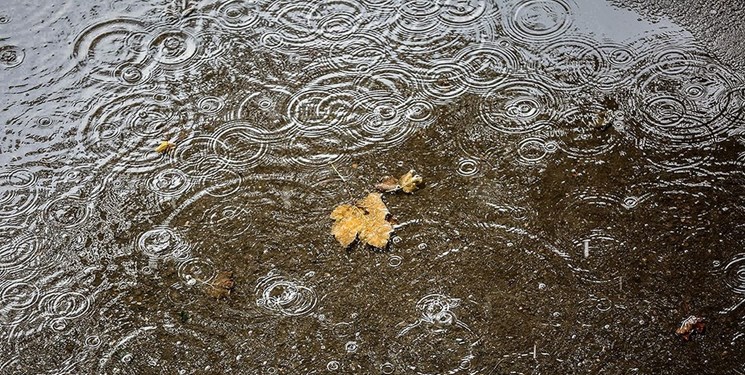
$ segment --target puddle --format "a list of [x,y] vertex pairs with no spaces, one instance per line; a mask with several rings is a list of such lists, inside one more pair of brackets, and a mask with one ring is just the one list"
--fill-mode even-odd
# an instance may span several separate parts
[[[0,119],[0,309],[0,373],[225,373],[278,374],[379,373],[386,374],[743,373],[745,335],[744,172],[745,162],[744,75],[721,61],[701,40],[665,16],[651,17],[601,1],[557,0],[441,1],[355,0],[315,1],[175,1],[156,5],[126,0],[94,4],[72,0],[38,5],[15,4],[0,11]],[[342,250],[330,233],[332,208],[370,190],[382,175],[400,175],[413,168],[425,177],[426,186],[412,195],[386,195],[386,203],[401,224],[386,251]],[[221,271],[232,271],[236,287],[220,301],[204,292]],[[674,331],[690,315],[706,317],[706,330],[685,343]],[[153,150],[164,140],[176,147],[163,155]]]

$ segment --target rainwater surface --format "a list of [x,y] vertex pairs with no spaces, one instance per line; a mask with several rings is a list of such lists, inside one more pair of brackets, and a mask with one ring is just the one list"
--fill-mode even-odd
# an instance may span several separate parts
[[[194,1],[78,0],[6,2],[0,15],[0,374],[744,374],[745,358],[745,75],[722,62],[706,43],[663,15],[652,19],[601,0],[292,0]],[[356,245],[344,250],[331,234],[331,209],[366,195],[383,175],[401,175],[412,168],[425,178],[425,185],[413,194],[386,194],[383,199],[399,224],[386,249]],[[235,288],[219,300],[205,291],[223,270],[232,272]],[[705,317],[706,329],[686,341],[674,332],[688,316]],[[153,150],[166,139],[176,146],[164,154]]]

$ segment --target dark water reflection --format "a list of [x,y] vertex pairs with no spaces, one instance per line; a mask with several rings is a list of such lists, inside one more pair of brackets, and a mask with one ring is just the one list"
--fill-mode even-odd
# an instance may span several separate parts
[[[663,17],[649,22],[636,13],[593,0],[436,1],[358,0],[318,1],[141,2],[125,0],[94,3],[76,1],[11,4],[0,11],[0,78],[2,82],[0,150],[0,371],[4,373],[207,374],[229,372],[259,374],[376,373],[388,374],[744,373],[745,332],[744,176],[745,154],[744,76],[721,62],[689,33]],[[387,252],[343,251],[329,234],[331,208],[369,190],[380,175],[402,173],[414,167],[426,177],[427,186],[412,196],[390,195],[386,202],[402,224]],[[216,301],[202,290],[222,270],[233,270],[237,288],[228,299]],[[685,344],[672,333],[689,314],[707,317],[707,332]],[[161,156],[152,149],[167,138],[178,144],[173,153]]]

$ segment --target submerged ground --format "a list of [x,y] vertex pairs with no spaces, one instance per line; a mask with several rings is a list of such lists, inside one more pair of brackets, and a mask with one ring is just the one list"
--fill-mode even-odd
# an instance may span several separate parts
[[[697,0],[689,4],[691,16],[663,5],[626,9],[601,0],[426,1],[422,0],[198,1],[68,0],[5,4],[0,15],[0,374],[39,374],[326,374],[744,374],[745,366],[745,72],[737,68],[740,40],[710,36],[698,20],[737,19],[739,8],[713,9],[708,18]],[[401,175],[413,167],[427,184],[413,194],[389,194],[383,198],[400,225],[385,251],[354,245],[345,251],[331,235],[331,209],[365,195],[384,174]],[[221,271],[232,271],[235,289],[220,300],[205,290]],[[689,315],[706,318],[706,330],[686,342],[674,332]],[[153,151],[165,139],[176,146],[164,155]]]

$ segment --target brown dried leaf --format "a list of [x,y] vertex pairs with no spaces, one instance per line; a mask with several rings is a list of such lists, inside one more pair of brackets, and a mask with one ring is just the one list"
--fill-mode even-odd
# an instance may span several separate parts
[[176,147],[175,143],[165,140],[161,141],[159,145],[155,148],[155,151],[159,153],[164,153],[168,152],[172,150]]
[[331,218],[336,221],[332,227],[332,233],[342,246],[347,247],[357,238],[364,243],[379,248],[384,248],[387,244],[394,228],[388,219],[389,212],[382,199],[382,194],[378,193],[370,193],[354,206],[346,204],[336,207],[331,214]]
[[399,184],[399,179],[392,176],[384,176],[379,183],[375,185],[375,189],[384,193],[393,192],[401,189],[401,186]]
[[211,296],[218,299],[223,298],[229,296],[235,285],[233,278],[233,273],[229,271],[220,271],[217,275],[213,281],[207,285],[206,292]]
[[682,322],[680,327],[676,330],[676,334],[682,337],[683,341],[689,341],[692,334],[695,333],[699,334],[704,332],[705,326],[705,318],[697,317],[692,315],[686,319]]
[[423,182],[423,178],[416,174],[415,170],[411,170],[399,178],[399,184],[402,190],[407,193],[411,193],[418,189],[420,184]]

